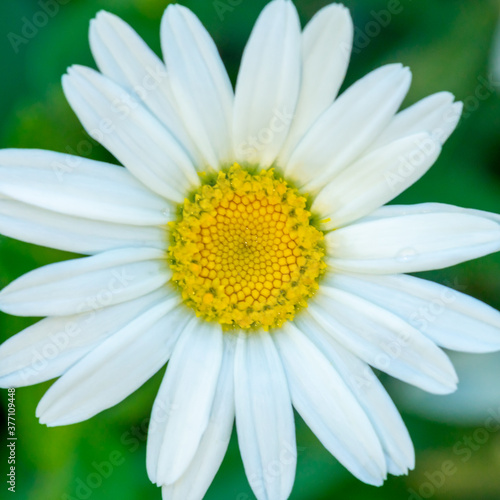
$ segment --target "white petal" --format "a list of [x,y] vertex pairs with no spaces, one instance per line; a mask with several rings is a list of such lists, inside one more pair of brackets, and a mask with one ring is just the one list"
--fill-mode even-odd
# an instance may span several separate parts
[[478,300],[442,285],[407,275],[378,276],[370,275],[349,275],[335,274],[329,282],[333,286],[360,296],[398,315],[433,341],[444,348],[461,351],[482,353],[500,350],[500,312]]
[[[497,374],[500,363],[500,353],[496,353],[473,355],[452,352],[450,356],[457,371],[460,382],[458,390],[453,394],[445,396],[437,396],[414,389],[395,384],[390,384],[391,393],[397,402],[398,406],[414,415],[421,415],[424,419],[456,425],[461,427],[480,428],[497,433],[500,420],[500,401],[497,383],[492,383],[492,374]],[[470,448],[465,446],[458,451]]]
[[213,404],[208,425],[201,439],[199,447],[193,460],[181,478],[173,484],[168,486],[163,486],[162,493],[164,499],[175,500],[198,499],[203,498],[218,470],[225,454],[229,443],[233,426],[235,412],[234,407],[234,352],[235,348],[232,335],[224,335],[224,353]]
[[25,274],[0,291],[0,309],[9,314],[21,316],[60,316],[86,312],[137,298],[157,289],[166,283],[170,277],[171,272],[166,261],[165,253],[158,249],[124,249],[107,252],[93,256],[51,264]]
[[98,67],[103,74],[122,86],[143,102],[146,107],[166,126],[169,131],[188,153],[195,164],[202,163],[202,158],[179,116],[170,85],[169,76],[164,63],[147,45],[137,33],[126,23],[118,17],[108,12],[102,11],[91,21],[90,32],[90,46]]
[[285,500],[289,497],[294,482],[297,456],[293,413],[287,381],[279,355],[269,333],[265,332],[254,332],[249,334],[241,333],[237,343],[235,362],[235,394],[236,424],[239,446],[246,474],[251,487],[258,500]]
[[364,156],[339,174],[319,192],[312,205],[312,210],[320,214],[322,219],[330,219],[324,223],[324,229],[331,229],[343,226],[372,212],[376,209],[395,198],[424,175],[435,162],[441,151],[441,146],[428,133],[420,133],[397,140]]
[[397,316],[368,301],[347,292],[327,286],[321,286],[318,293],[309,305],[308,311],[313,319],[340,343],[369,364],[399,379],[433,393],[448,394],[456,389],[457,378],[452,365],[444,352],[417,330]]
[[305,28],[302,37],[302,77],[298,102],[291,128],[284,147],[278,161],[282,165],[286,165],[292,152],[312,124],[331,104],[337,95],[346,73],[350,57],[353,38],[353,23],[348,9],[341,4],[331,4],[318,11]]
[[178,336],[172,334],[170,330],[174,329],[169,313],[180,301],[178,294],[172,291],[172,297],[158,304],[141,315],[103,342],[69,370],[51,386],[40,402],[37,408],[37,415],[42,423],[52,426],[68,425],[88,419],[100,412],[119,403],[137,389],[158,371],[168,361]]
[[285,168],[285,173],[310,193],[316,191],[328,183],[339,172],[359,157],[388,124],[401,104],[409,88],[411,77],[409,70],[398,64],[392,64],[375,70],[354,84],[339,97],[328,110],[323,113],[296,148]]
[[398,475],[407,473],[409,469],[414,469],[415,455],[410,436],[398,411],[388,394],[369,366],[359,358],[340,344],[314,321],[310,321],[306,315],[299,315],[294,321],[295,325],[312,341],[334,367],[366,413],[379,438],[385,454],[389,473]]
[[301,72],[301,43],[300,24],[296,10],[292,2],[285,0],[273,0],[262,11],[254,27],[244,52],[237,81],[234,108],[234,143],[237,159],[243,163],[258,163],[262,168],[271,165],[279,153],[286,139],[296,107],[299,91]]
[[105,147],[137,178],[155,192],[175,202],[182,202],[188,192],[200,183],[192,163],[187,154],[161,123],[138,101],[121,87],[95,71],[81,66],[72,66],[63,78],[63,88],[67,99],[88,133]]
[[68,369],[109,336],[123,327],[157,302],[166,300],[168,296],[166,287],[134,300],[86,313],[67,316],[51,317],[44,319],[13,336],[0,346],[0,387],[18,387],[36,384],[60,376]]
[[280,331],[274,332],[273,337],[278,348],[284,365],[294,407],[323,444],[350,472],[363,481],[375,485],[381,485],[386,475],[385,461],[380,443],[366,415],[340,376],[319,350],[292,324],[286,323]]
[[139,182],[125,169],[118,166],[61,153],[39,150],[6,149],[0,151],[0,193],[10,198],[56,212],[94,220],[136,225],[155,225],[166,224],[175,217],[175,209],[164,199],[156,195]]
[[326,236],[329,257],[328,262],[333,268],[344,271],[374,274],[408,273],[443,268],[486,255],[500,250],[500,224],[491,218],[459,211],[443,207],[440,211],[421,213],[421,209],[418,205],[415,209],[409,206],[406,215],[401,215],[397,209],[395,213],[389,208],[388,212],[382,209],[368,220],[360,221],[353,225],[333,231]]
[[372,151],[404,137],[425,131],[429,133],[435,141],[444,144],[456,127],[460,119],[463,106],[461,102],[454,103],[454,96],[448,92],[441,92],[425,98],[397,114],[384,131],[374,142],[368,150]]
[[233,90],[228,76],[213,40],[195,15],[187,8],[177,5],[169,5],[162,19],[161,30],[162,51],[169,71],[171,87],[181,116],[189,132],[203,155],[207,164],[216,168],[222,163],[230,162],[233,158],[231,135],[233,102]]
[[97,221],[56,213],[0,196],[0,233],[6,236],[30,243],[71,252],[86,254],[92,254],[120,248],[145,247],[164,249],[168,246],[167,233],[162,227],[143,227]]
[[153,407],[147,449],[147,468],[150,479],[158,485],[162,485],[175,483],[187,469],[194,457],[209,423],[223,356],[223,343],[222,332],[219,326],[193,318],[183,331],[175,348],[166,373]]
[[410,205],[389,205],[382,207],[363,219],[363,221],[369,221],[408,215],[427,214],[439,214],[443,213],[464,214],[485,218],[496,222],[500,225],[500,214],[474,209],[470,209],[448,204],[438,203],[431,203],[433,202]]

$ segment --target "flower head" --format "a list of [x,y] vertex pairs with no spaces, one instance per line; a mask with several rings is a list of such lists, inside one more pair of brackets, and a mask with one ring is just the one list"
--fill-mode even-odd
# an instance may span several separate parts
[[188,200],[184,202],[180,221],[172,223],[172,243],[169,249],[170,264],[174,273],[172,279],[180,288],[184,301],[207,321],[216,321],[226,327],[236,329],[262,328],[266,330],[280,327],[287,321],[292,320],[299,309],[307,306],[307,300],[317,291],[319,277],[326,266],[323,261],[324,254],[323,233],[310,224],[311,213],[306,210],[306,198],[301,196],[282,179],[277,179],[272,170],[262,170],[252,175],[236,164],[226,173],[220,171],[213,183],[203,185],[192,201]]
[[[100,72],[75,65],[62,79],[66,97],[89,134],[107,148],[126,168],[48,151],[6,150],[0,152],[1,233],[24,241],[90,255],[34,270],[11,283],[0,294],[0,309],[11,314],[48,317],[6,341],[1,348],[0,384],[5,387],[29,385],[60,376],[40,402],[36,414],[49,426],[76,423],[120,402],[168,362],[166,374],[153,407],[147,449],[147,469],[151,480],[163,488],[164,499],[202,499],[224,457],[235,417],[239,443],[247,476],[258,500],[286,500],[293,486],[297,456],[292,405],[332,454],[361,481],[380,486],[387,474],[404,474],[414,466],[414,452],[406,427],[371,366],[432,393],[446,394],[456,389],[456,373],[441,347],[463,351],[487,352],[500,349],[500,313],[478,301],[437,284],[402,274],[445,267],[500,250],[500,215],[439,204],[383,206],[420,178],[438,158],[442,145],[457,125],[462,108],[448,92],[435,94],[398,113],[411,81],[410,71],[395,63],[372,72],[337,96],[348,65],[353,30],[348,10],[336,4],[323,8],[302,31],[295,8],[289,0],[273,0],[263,10],[247,43],[234,92],[213,41],[194,14],[182,6],[169,5],[161,23],[163,63],[125,22],[104,11],[91,23],[90,44]],[[439,297],[445,297],[442,313],[425,323],[418,313]]]

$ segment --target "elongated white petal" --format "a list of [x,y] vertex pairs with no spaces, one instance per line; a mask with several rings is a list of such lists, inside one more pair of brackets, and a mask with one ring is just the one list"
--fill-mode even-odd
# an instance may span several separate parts
[[474,209],[465,208],[453,205],[438,203],[423,203],[412,205],[390,205],[384,206],[375,211],[371,214],[360,221],[372,221],[388,218],[398,217],[408,215],[435,214],[441,214],[445,213],[470,215],[487,219],[496,222],[500,225],[500,214]]
[[13,336],[0,346],[0,387],[18,387],[36,384],[60,376],[68,369],[109,336],[122,328],[153,305],[168,298],[167,288],[163,288],[137,299],[86,313],[67,316],[51,317],[44,319]]
[[340,343],[369,364],[399,379],[433,393],[446,394],[452,392],[456,389],[457,378],[452,365],[445,353],[416,329],[394,314],[366,300],[345,291],[327,286],[321,286],[315,300],[310,303],[308,311],[313,319]]
[[299,97],[295,114],[289,134],[278,161],[281,165],[286,165],[292,152],[312,124],[331,104],[337,95],[346,73],[350,57],[353,38],[353,23],[347,8],[338,4],[331,4],[318,11],[305,28],[302,37],[302,76]]
[[414,448],[407,430],[396,407],[380,382],[368,365],[339,343],[307,315],[299,315],[294,321],[295,325],[312,341],[334,367],[366,413],[380,440],[385,455],[389,473],[398,475],[407,473],[409,469],[413,469],[415,462]]
[[279,153],[286,139],[296,107],[299,91],[301,72],[301,39],[299,19],[294,5],[289,0],[273,0],[261,12],[245,49],[237,81],[234,108],[234,143],[237,160],[243,163],[258,163],[262,168],[271,165]]
[[324,229],[333,229],[343,226],[372,212],[393,199],[422,177],[435,162],[441,150],[441,146],[428,133],[421,133],[403,138],[389,144],[366,155],[349,167],[341,172],[319,192],[312,205],[312,210],[320,214],[322,219],[328,219],[324,224]]
[[152,51],[142,39],[130,26],[117,16],[102,10],[91,23],[90,30],[90,46],[98,67],[103,74],[125,88],[144,103],[147,108],[157,117],[189,154],[195,165],[203,164],[201,156],[180,118],[172,92],[166,66],[160,58]]
[[82,254],[92,254],[121,248],[146,247],[162,249],[168,247],[167,232],[161,227],[142,227],[91,220],[57,213],[0,196],[0,233],[6,236],[34,244]]
[[[497,432],[500,415],[500,402],[497,383],[492,382],[492,374],[496,374],[500,363],[500,352],[476,355],[451,352],[450,357],[457,371],[460,380],[459,389],[454,393],[445,397],[432,395],[411,387],[404,387],[400,384],[390,383],[390,389],[399,407],[412,414],[421,416],[425,419],[443,423],[457,425],[461,427],[479,428],[492,432]],[[464,438],[463,447],[456,448],[460,451],[469,449]],[[478,432],[477,436],[485,435]]]
[[380,443],[373,428],[366,415],[340,376],[319,350],[292,324],[286,322],[281,330],[274,333],[273,336],[285,368],[293,404],[304,420],[328,450],[352,473],[361,480],[370,484],[381,485],[386,475],[385,461]]
[[52,426],[68,425],[88,419],[100,412],[117,404],[137,389],[159,370],[168,361],[178,336],[172,335],[169,330],[176,329],[168,313],[179,303],[179,297],[175,292],[170,299],[162,302],[141,315],[103,342],[55,382],[41,400],[37,408],[37,415],[42,423]]
[[482,353],[500,350],[500,312],[480,301],[448,287],[407,275],[376,276],[372,275],[345,275],[336,273],[326,279],[329,285],[358,295],[398,315],[433,341],[444,348],[461,351]]
[[194,457],[209,423],[223,356],[223,341],[220,326],[193,318],[186,327],[178,340],[154,405],[151,420],[152,431],[149,435],[147,453],[147,468],[150,479],[158,485],[174,484],[187,469]]
[[107,252],[97,255],[48,265],[25,274],[0,291],[0,309],[9,314],[21,316],[62,316],[95,310],[137,298],[157,289],[166,283],[170,277],[171,272],[166,262],[165,253],[158,249],[124,249]]
[[405,96],[410,85],[411,77],[409,70],[398,64],[393,64],[375,70],[354,84],[339,97],[328,110],[323,113],[296,148],[285,168],[285,173],[308,191],[312,192],[316,191],[331,181],[336,174],[358,158],[390,122]]
[[175,209],[165,200],[152,192],[139,182],[125,169],[118,166],[65,154],[39,150],[6,149],[0,151],[0,193],[10,198],[56,212],[83,218],[124,224],[151,225],[166,224],[175,217]]
[[174,202],[182,202],[186,194],[200,183],[194,167],[186,152],[159,121],[135,98],[119,86],[96,71],[80,66],[73,66],[63,78],[63,88],[67,99],[88,133],[105,147],[137,178],[155,192]]
[[445,208],[440,211],[421,213],[419,205],[415,209],[408,207],[407,214],[401,216],[400,209],[395,212],[382,210],[365,221],[331,232],[326,237],[330,265],[339,270],[373,274],[405,273],[444,268],[500,250],[500,224],[492,218]]
[[401,138],[421,132],[428,132],[436,142],[444,144],[456,127],[459,121],[462,112],[463,104],[459,102],[454,103],[454,96],[448,92],[441,92],[424,98],[408,108],[398,113],[379,137],[370,145],[369,150],[372,151]]
[[224,335],[224,351],[222,363],[208,425],[202,437],[194,458],[185,472],[178,481],[171,485],[163,486],[162,491],[163,499],[174,500],[199,499],[203,498],[218,470],[225,454],[229,443],[233,426],[235,412],[234,407],[234,355],[235,347],[232,336]]
[[[166,380],[165,375],[163,381],[154,403],[148,430],[147,453],[147,459],[146,463],[148,475],[152,482],[160,484],[157,480],[158,461],[161,453],[165,427],[171,414],[179,408],[178,402],[171,402],[167,399],[164,391]],[[172,312],[172,325],[176,326],[171,332],[178,337],[183,333],[189,323],[193,318],[182,304]]]
[[188,130],[209,166],[216,168],[222,163],[230,162],[234,159],[231,139],[233,100],[233,90],[228,76],[213,40],[195,15],[187,8],[177,5],[169,5],[162,19],[161,30],[162,51],[169,71],[171,88],[180,114]]
[[297,456],[293,413],[287,381],[279,355],[269,333],[265,332],[242,334],[238,340],[235,359],[235,395],[236,423],[239,445],[247,477],[254,493],[258,500],[286,500],[289,496],[294,482]]

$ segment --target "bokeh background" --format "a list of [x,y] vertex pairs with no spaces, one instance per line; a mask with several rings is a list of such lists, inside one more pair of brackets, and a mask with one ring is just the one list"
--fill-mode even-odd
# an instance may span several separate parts
[[[401,203],[436,201],[500,212],[500,71],[500,49],[495,57],[494,47],[500,7],[497,1],[415,0],[347,0],[356,27],[355,48],[345,86],[384,63],[401,62],[411,68],[415,77],[404,107],[439,90],[449,90],[465,103],[463,119],[430,173],[396,200]],[[401,409],[417,449],[417,468],[406,477],[390,477],[382,488],[374,488],[357,481],[330,456],[300,419],[296,418],[299,451],[297,477],[291,499],[432,499],[475,500],[500,498],[500,433],[487,425],[495,418],[500,421],[500,359],[497,355],[455,357],[461,379],[459,392],[450,397],[431,397],[400,382],[383,379]],[[158,33],[161,14],[168,3],[164,0],[51,0],[59,6],[55,15],[39,17],[46,0],[3,0],[0,4],[0,147],[42,148],[73,153],[87,137],[64,98],[59,79],[69,65],[77,63],[94,67],[87,41],[88,23],[101,8],[118,14],[135,27],[158,54],[160,46]],[[164,370],[125,401],[84,423],[68,427],[50,429],[40,425],[35,417],[36,404],[50,383],[17,390],[17,498],[35,500],[108,500],[161,499],[160,491],[148,481],[145,466],[145,427]],[[214,37],[234,83],[241,54],[253,24],[266,0],[183,0],[198,15]],[[437,272],[428,273],[424,276],[472,295],[500,309],[500,254]],[[0,237],[0,286],[36,267],[75,256]],[[206,498],[216,500],[250,500],[254,498],[245,477],[234,434],[227,456]],[[5,339],[37,320],[0,315],[0,340]],[[304,24],[327,0],[296,0],[296,4]],[[5,453],[7,391],[1,393],[0,449]],[[102,147],[92,141],[93,148],[80,152],[98,160],[115,161]],[[101,463],[114,460],[113,471],[95,474]],[[0,498],[9,498],[6,483],[1,479]],[[2,458],[0,464],[1,478],[7,471],[7,460]],[[36,21],[35,29],[25,28]]]

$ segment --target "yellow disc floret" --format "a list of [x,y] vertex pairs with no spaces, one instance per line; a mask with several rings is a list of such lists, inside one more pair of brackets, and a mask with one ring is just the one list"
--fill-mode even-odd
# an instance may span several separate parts
[[252,174],[235,164],[226,172],[220,172],[212,183],[202,185],[191,200],[185,200],[180,220],[171,224],[171,245],[169,249],[170,265],[173,271],[173,281],[180,287],[184,301],[196,311],[197,315],[209,321],[217,321],[226,327],[253,328],[261,327],[267,329],[280,326],[286,321],[292,319],[300,308],[307,306],[307,300],[318,289],[318,280],[324,268],[323,233],[311,225],[311,214],[306,208],[306,199],[284,181],[276,176],[273,169]]

